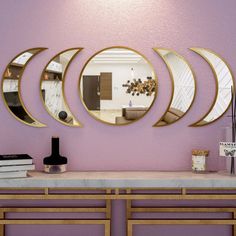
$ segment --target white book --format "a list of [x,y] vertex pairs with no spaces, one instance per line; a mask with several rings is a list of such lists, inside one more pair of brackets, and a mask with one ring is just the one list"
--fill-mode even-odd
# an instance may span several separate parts
[[35,165],[33,164],[29,165],[14,165],[4,166],[0,166],[0,172],[4,172],[15,171],[22,171],[29,170],[33,170],[35,169]]
[[8,154],[6,155],[0,155],[0,166],[13,165],[23,165],[32,164],[33,162],[33,158],[26,154]]
[[27,177],[27,171],[10,171],[12,172],[8,171],[10,172],[1,172],[0,175],[0,179],[9,178],[23,178]]

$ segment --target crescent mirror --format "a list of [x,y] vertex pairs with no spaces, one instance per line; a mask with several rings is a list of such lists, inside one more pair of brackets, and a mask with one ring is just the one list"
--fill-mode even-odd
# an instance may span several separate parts
[[47,111],[52,117],[61,123],[68,126],[81,126],[80,122],[76,118],[71,112],[67,103],[64,91],[64,87],[66,75],[67,70],[70,64],[75,57],[83,48],[73,48],[61,52],[52,58],[46,66],[42,73],[40,85],[41,89],[41,97]]
[[208,49],[200,48],[191,48],[191,50],[200,55],[210,66],[214,75],[216,86],[216,91],[214,100],[210,108],[206,114],[201,117],[198,121],[191,125],[196,127],[198,126],[202,126],[207,125],[217,120],[222,116],[223,116],[229,107],[231,103],[232,97],[231,93],[231,89],[232,87],[234,92],[234,79],[231,71],[224,59],[214,52]]
[[13,59],[11,61],[6,68],[3,75],[1,87],[2,91],[3,100],[8,110],[16,119],[25,124],[30,126],[37,127],[44,127],[45,125],[36,120],[30,113],[26,108],[22,99],[20,85],[21,87],[21,79],[24,71],[27,65],[33,57],[47,48],[32,48],[34,49],[29,49],[19,54]]
[[101,50],[90,58],[85,65],[81,73],[79,85],[80,95],[84,105],[89,114],[96,119],[107,124],[114,125],[126,125],[138,120],[145,115],[152,105],[156,97],[157,91],[157,79],[153,67],[143,55],[132,49],[125,47],[116,46]]
[[172,82],[172,94],[171,99],[167,108],[163,116],[152,126],[156,127],[169,125],[176,122],[180,119],[187,113],[191,106],[193,102],[195,96],[196,90],[196,84],[194,74],[192,70],[190,65],[183,57],[172,50],[160,48],[154,48],[155,52],[162,58],[166,65]]

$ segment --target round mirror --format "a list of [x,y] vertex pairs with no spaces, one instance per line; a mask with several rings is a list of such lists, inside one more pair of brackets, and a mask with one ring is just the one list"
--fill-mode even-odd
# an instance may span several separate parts
[[107,124],[116,125],[126,125],[138,120],[146,114],[152,105],[156,97],[157,91],[157,79],[153,68],[149,61],[144,56],[130,48],[122,47],[112,47],[100,51],[91,57],[85,65],[81,73],[79,85],[81,98],[86,109],[92,117]]

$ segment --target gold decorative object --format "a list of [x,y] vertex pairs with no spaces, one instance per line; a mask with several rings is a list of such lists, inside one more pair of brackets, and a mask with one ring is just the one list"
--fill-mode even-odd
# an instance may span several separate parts
[[192,155],[199,156],[208,156],[209,154],[209,150],[199,150],[196,149],[192,150]]
[[[151,108],[157,96],[157,82],[154,69],[151,64],[145,56],[133,49],[120,46],[116,46],[103,49],[93,55],[85,64],[81,72],[79,81],[80,95],[82,101],[86,109],[92,117],[104,123],[114,125],[124,125],[132,123],[142,118]],[[196,83],[194,73],[189,63],[180,55],[175,51],[163,48],[154,48],[154,50],[164,61],[168,69],[172,84],[171,98],[165,112],[157,122],[152,126],[157,127],[169,125],[176,122],[180,119],[188,112],[192,105],[196,94]],[[44,69],[41,76],[41,89],[40,94],[46,109],[51,116],[62,124],[70,126],[82,126],[81,124],[72,113],[66,101],[64,90],[64,86],[67,69],[74,58],[83,48],[72,48],[67,50],[62,51],[52,58]],[[20,87],[24,70],[31,59],[46,48],[33,48],[22,52],[12,59],[6,68],[2,76],[2,94],[3,100],[9,112],[18,120],[25,124],[35,127],[45,127],[45,125],[34,118],[26,108],[22,99]],[[202,48],[189,48],[193,51],[201,56],[210,66],[214,75],[215,83],[215,97],[208,111],[199,119],[189,126],[195,127],[204,126],[213,123],[222,117],[228,109],[232,100],[231,89],[235,91],[235,84],[232,72],[226,61],[216,53],[208,49]],[[90,88],[88,92],[88,97],[100,96],[101,106],[90,108],[85,101],[83,87],[83,76],[90,72],[89,76],[95,76],[89,69],[91,65],[105,65],[105,62],[111,65],[116,65],[118,73],[125,80],[119,81],[115,75],[115,71],[109,71],[109,67],[103,67],[97,72],[93,71],[99,79],[103,76],[102,81],[98,82],[95,93],[90,96]],[[126,81],[129,76],[128,69],[119,70],[119,66],[125,63],[137,68],[140,64],[142,66],[136,71],[142,75],[132,76],[130,80]],[[47,96],[47,91],[43,88],[45,83],[51,83],[53,81],[56,85],[61,84],[57,89],[61,92],[51,96]],[[52,63],[60,63],[60,58],[68,54],[59,72],[49,68]],[[126,94],[123,96],[112,96],[117,92],[122,95],[122,86],[126,88]],[[117,99],[114,106],[107,106],[113,99]],[[135,98],[140,95],[145,95],[141,99],[150,99],[145,101]],[[129,109],[128,113],[132,113],[128,118],[124,116],[125,112]],[[114,58],[114,51],[118,51],[119,57]],[[58,107],[52,109],[52,107],[58,105]],[[9,84],[13,85],[10,89]],[[133,95],[130,99],[129,94]]]
[[128,80],[126,83],[126,84],[121,85],[124,87],[127,87],[126,93],[131,93],[132,96],[137,95],[135,96],[139,96],[141,94],[145,94],[146,96],[150,96],[155,92],[156,88],[156,81],[151,77],[147,77],[147,80],[142,81],[139,77],[139,79],[133,79],[133,81]]

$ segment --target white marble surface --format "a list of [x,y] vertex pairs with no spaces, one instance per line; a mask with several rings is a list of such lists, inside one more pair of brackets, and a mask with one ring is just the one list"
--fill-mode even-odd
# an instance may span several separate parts
[[177,188],[186,187],[198,187],[210,188],[215,187],[219,188],[228,187],[236,187],[236,177],[218,173],[196,174],[189,172],[177,172],[131,171],[116,171],[98,172],[94,171],[86,172],[68,172],[61,174],[48,174],[41,172],[33,171],[35,172],[29,172],[30,177],[21,179],[0,179],[0,187],[84,187],[113,188],[125,188],[146,187],[155,188],[162,187],[160,188],[169,187]]
[[63,102],[62,89],[62,81],[50,81],[43,80],[41,88],[45,90],[45,104],[50,112],[55,116],[57,117],[59,112],[63,110],[65,110],[65,106]]

